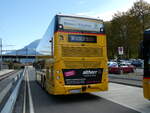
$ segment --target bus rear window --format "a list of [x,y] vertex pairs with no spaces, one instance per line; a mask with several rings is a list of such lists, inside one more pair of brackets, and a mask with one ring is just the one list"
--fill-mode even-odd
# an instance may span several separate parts
[[103,27],[104,29],[103,22],[103,21],[95,19],[91,19],[76,17],[66,17],[60,16],[58,19],[58,29],[61,30],[77,31],[81,32],[80,31],[90,32],[99,33],[103,33]]
[[97,37],[95,36],[81,35],[68,35],[68,41],[71,42],[80,42],[93,43],[97,43]]

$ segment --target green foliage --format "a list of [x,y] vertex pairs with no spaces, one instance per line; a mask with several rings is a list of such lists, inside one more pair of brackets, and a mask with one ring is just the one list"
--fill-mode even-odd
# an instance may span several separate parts
[[148,28],[150,28],[150,4],[142,0],[135,2],[133,6],[126,12],[117,12],[114,16],[111,22],[105,22],[106,33],[107,37],[108,53],[109,58],[113,58],[118,55],[117,47],[122,46],[124,47],[124,55],[121,57],[126,58],[138,58],[139,48],[139,44],[143,38],[143,31]]
[[6,61],[5,64],[8,65],[9,70],[10,69],[20,69],[25,65],[15,61]]

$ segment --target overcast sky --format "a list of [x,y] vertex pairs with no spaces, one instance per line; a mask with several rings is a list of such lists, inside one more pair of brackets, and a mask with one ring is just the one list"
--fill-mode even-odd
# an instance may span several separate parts
[[[104,20],[110,20],[112,19],[112,15],[118,11],[127,11],[133,4],[133,3],[138,0],[0,0],[0,37],[3,41],[3,49],[17,49],[22,48],[26,45],[37,39],[43,38],[42,37],[48,26],[51,20],[54,15],[59,13],[70,14],[85,15],[93,17],[98,17]],[[144,0],[149,3],[150,3],[150,0]],[[7,46],[9,45],[15,45],[13,46]]]

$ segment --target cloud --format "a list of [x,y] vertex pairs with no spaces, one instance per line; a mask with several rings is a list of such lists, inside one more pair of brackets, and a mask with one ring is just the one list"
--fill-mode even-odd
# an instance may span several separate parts
[[101,19],[105,21],[108,21],[112,19],[112,15],[113,16],[115,12],[111,11],[106,11],[108,12],[101,12],[103,13],[99,12],[88,12],[76,13],[76,15],[90,17],[97,18]]
[[132,5],[127,4],[129,5],[124,5],[124,7],[118,8],[113,8],[113,10],[111,9],[110,11],[108,7],[108,9],[104,9],[107,11],[103,11],[103,9],[97,8],[98,9],[93,9],[93,11],[91,11],[76,13],[76,15],[82,16],[86,16],[87,17],[88,16],[101,19],[105,21],[110,21],[113,17],[114,14],[118,12],[124,12],[128,10],[130,8],[132,8],[130,7],[134,4],[133,3],[132,1]]
[[[129,10],[133,5],[133,3],[137,2],[139,0],[127,0],[126,3],[128,4],[124,4],[117,7],[113,7],[113,9],[109,10],[109,8],[104,10],[107,10],[103,12],[102,9],[98,8],[97,9],[93,9],[93,11],[82,12],[80,13],[76,13],[76,15],[82,16],[86,16],[87,17],[88,16],[101,19],[105,21],[110,21],[113,17],[114,14],[118,12],[125,12]],[[149,3],[150,3],[150,0],[143,0],[145,1]],[[121,0],[117,0],[119,1]]]

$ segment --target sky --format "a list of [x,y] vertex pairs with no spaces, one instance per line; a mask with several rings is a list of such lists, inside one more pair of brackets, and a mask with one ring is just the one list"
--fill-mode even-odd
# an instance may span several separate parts
[[[112,15],[118,11],[126,11],[133,6],[133,3],[138,0],[0,0],[0,39],[2,39],[3,45],[3,49],[6,50],[18,49],[22,48],[30,43],[35,40],[42,38],[42,37],[46,30],[51,20],[54,16],[55,15],[59,13],[66,14],[71,14],[88,16],[93,17],[100,17],[98,18],[105,20],[103,21],[108,21],[112,19]],[[150,0],[144,0],[149,3],[150,3]]]

